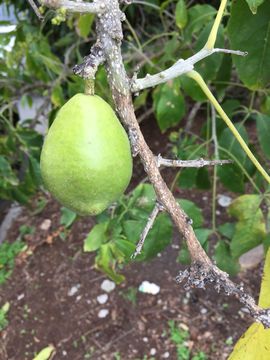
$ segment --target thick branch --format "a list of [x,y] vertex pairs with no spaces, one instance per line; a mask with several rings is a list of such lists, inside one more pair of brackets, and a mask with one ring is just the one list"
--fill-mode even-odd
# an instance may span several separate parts
[[248,54],[245,52],[226,49],[218,49],[220,48],[213,49],[209,49],[203,48],[197,53],[189,58],[185,60],[181,59],[179,60],[173,65],[169,68],[163,71],[156,74],[152,75],[147,74],[146,77],[139,79],[133,79],[131,85],[131,92],[137,92],[149,87],[152,87],[157,85],[168,81],[186,73],[192,70],[195,64],[205,58],[215,53],[219,52],[228,53],[236,55],[244,56]]
[[87,3],[83,2],[79,2],[68,0],[39,0],[40,3],[45,6],[54,9],[64,8],[65,9],[69,12],[76,13],[91,13],[95,14],[102,13],[105,9],[105,4],[102,2]]
[[157,161],[157,165],[158,167],[162,166],[171,167],[192,167],[198,168],[206,166],[211,166],[227,164],[232,163],[232,160],[205,160],[202,158],[195,160],[181,160],[167,159],[163,158],[159,155],[158,154]]

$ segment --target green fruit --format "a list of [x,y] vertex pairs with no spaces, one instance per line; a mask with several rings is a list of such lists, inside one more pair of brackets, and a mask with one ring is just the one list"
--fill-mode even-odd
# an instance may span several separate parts
[[126,133],[111,107],[102,99],[95,95],[76,94],[59,111],[45,139],[41,154],[41,173],[46,187],[58,201],[68,208],[82,215],[94,215],[99,214],[122,195],[129,183],[132,172],[132,159],[129,141]]

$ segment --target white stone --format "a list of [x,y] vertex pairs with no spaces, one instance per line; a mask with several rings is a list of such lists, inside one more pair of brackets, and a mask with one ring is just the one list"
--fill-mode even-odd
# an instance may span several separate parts
[[79,291],[80,285],[81,284],[77,284],[73,286],[69,289],[68,294],[68,296],[73,296]]
[[101,285],[101,289],[104,291],[108,292],[108,293],[114,290],[116,286],[114,282],[107,279],[103,281]]
[[107,309],[101,309],[98,314],[98,318],[104,318],[108,316],[109,312],[109,310]]
[[231,204],[232,200],[232,198],[226,195],[218,195],[218,204],[223,207],[227,207]]
[[102,294],[98,296],[97,297],[97,302],[100,304],[105,304],[108,300],[108,295],[106,294]]
[[264,250],[263,245],[260,245],[250,250],[244,254],[240,256],[239,261],[240,265],[243,270],[250,269],[254,268],[255,267],[261,262],[264,257]]
[[154,283],[150,283],[149,281],[143,281],[139,287],[139,291],[143,293],[154,295],[157,295],[160,291],[160,287]]
[[17,297],[18,302],[19,301],[23,299],[25,296],[25,295],[23,292],[21,295],[20,293]]
[[170,354],[168,351],[166,352],[162,355],[162,358],[169,358]]
[[50,226],[51,228],[51,223],[52,223],[50,219],[45,219],[42,223],[41,222],[40,229],[45,231],[49,230]]
[[150,353],[151,356],[154,356],[156,353],[156,349],[155,348],[151,348]]

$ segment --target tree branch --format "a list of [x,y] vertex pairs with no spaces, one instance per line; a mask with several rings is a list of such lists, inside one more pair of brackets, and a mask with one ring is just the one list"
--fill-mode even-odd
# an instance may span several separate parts
[[133,259],[137,257],[136,256],[140,254],[142,250],[145,240],[155,221],[156,218],[159,213],[159,212],[164,210],[164,208],[161,204],[157,203],[156,204],[152,212],[149,217],[146,225],[140,237],[139,243],[138,241],[134,254],[130,257]]
[[39,0],[40,4],[50,8],[55,9],[63,8],[67,10],[68,12],[77,13],[87,13],[100,14],[104,12],[105,10],[105,3],[103,2],[97,2],[91,3],[79,2],[68,0]]
[[44,19],[39,10],[37,6],[34,1],[35,0],[28,0],[29,3],[35,13],[39,19],[39,20],[43,20]]
[[161,155],[158,155],[157,160],[157,165],[158,167],[162,166],[171,167],[191,167],[198,168],[206,166],[212,166],[219,165],[228,164],[232,163],[232,160],[205,160],[202,158],[195,160],[182,160],[166,159],[161,157]]
[[189,58],[185,60],[181,59],[179,60],[173,65],[167,69],[153,75],[148,74],[143,78],[139,79],[133,78],[131,84],[131,91],[136,92],[140,91],[146,88],[155,86],[159,84],[164,83],[179,76],[189,72],[194,69],[194,65],[198,62],[207,57],[215,53],[220,53],[220,52],[224,53],[237,55],[242,56],[246,56],[248,52],[244,52],[237,50],[233,50],[216,48],[212,49],[203,48],[197,53]]

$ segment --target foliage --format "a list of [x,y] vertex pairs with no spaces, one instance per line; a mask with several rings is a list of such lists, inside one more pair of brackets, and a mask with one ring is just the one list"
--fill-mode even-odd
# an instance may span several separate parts
[[[107,212],[97,217],[98,224],[92,228],[84,243],[84,251],[98,251],[95,264],[97,268],[106,272],[114,281],[119,282],[123,281],[124,277],[117,272],[117,268],[121,267],[122,264],[129,262],[141,233],[148,219],[149,214],[155,206],[155,194],[153,188],[150,184],[140,184],[127,196],[123,196],[120,201]],[[167,214],[161,213],[158,216],[152,228],[149,233],[141,254],[136,257],[135,261],[142,261],[149,260],[165,249],[170,243],[172,239],[173,227],[170,219]],[[194,225],[196,228],[196,232],[202,244],[205,243],[210,231],[202,227],[203,221],[201,210],[191,201],[184,199],[178,200],[190,218],[194,220]],[[189,260],[188,253],[184,245],[181,257],[183,262]]]
[[169,320],[168,323],[170,331],[170,338],[172,342],[176,345],[177,357],[178,360],[207,360],[207,358],[204,352],[199,352],[194,355],[191,355],[191,352],[188,346],[187,342],[189,338],[189,334],[188,330],[186,330],[179,328],[173,320]]
[[7,301],[0,309],[0,332],[8,325],[8,321],[6,316],[7,316],[10,306],[10,305]]
[[15,261],[16,256],[25,248],[25,244],[24,242],[20,240],[16,240],[15,242],[11,243],[7,242],[3,242],[0,246],[0,285],[4,283],[10,276],[12,273],[14,267]]

